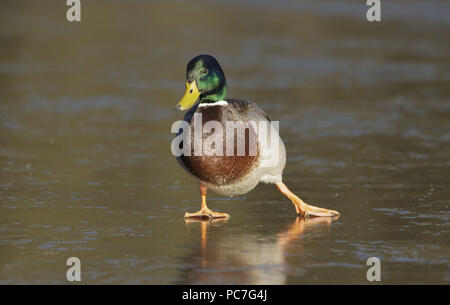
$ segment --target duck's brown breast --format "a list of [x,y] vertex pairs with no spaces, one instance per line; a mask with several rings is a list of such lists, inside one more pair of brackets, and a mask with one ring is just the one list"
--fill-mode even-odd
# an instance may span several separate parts
[[[246,124],[245,132],[238,132],[234,128],[234,141],[229,142],[234,146],[229,151],[227,156],[227,134],[226,121],[232,121],[233,115],[226,106],[209,106],[205,107],[200,107],[196,110],[189,123],[191,129],[190,156],[182,155],[180,159],[186,169],[193,175],[202,181],[213,184],[220,185],[232,184],[244,177],[256,167],[259,157],[259,150],[256,132],[252,126],[246,122],[242,122]],[[195,125],[195,119],[197,114],[197,123],[200,123],[199,114],[201,115],[201,124],[203,132],[196,135],[202,138],[202,145],[200,150],[195,151],[194,143],[196,134],[195,130],[200,124]],[[222,134],[219,130],[212,129],[210,133],[204,130],[206,122],[217,121],[222,127]],[[238,155],[238,143],[245,143],[245,152]],[[208,138],[217,132],[219,132],[215,142]],[[221,141],[222,150],[217,142]],[[230,152],[233,152],[230,157]]]

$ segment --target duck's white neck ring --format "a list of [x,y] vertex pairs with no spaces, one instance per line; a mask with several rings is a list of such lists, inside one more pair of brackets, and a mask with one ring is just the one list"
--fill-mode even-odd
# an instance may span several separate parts
[[220,101],[219,101],[212,103],[200,103],[198,107],[200,108],[201,107],[219,106],[224,106],[228,105],[228,102],[223,100]]

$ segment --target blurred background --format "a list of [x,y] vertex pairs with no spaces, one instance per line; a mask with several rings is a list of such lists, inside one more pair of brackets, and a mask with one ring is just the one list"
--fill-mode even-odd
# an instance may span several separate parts
[[[251,284],[366,283],[366,260],[372,256],[380,257],[382,284],[450,283],[449,203],[450,147],[450,6],[448,1],[382,1],[381,22],[366,21],[367,1],[143,1],[81,0],[81,22],[66,21],[66,1],[0,1],[0,284],[38,283],[66,283],[66,259],[79,256],[82,266],[82,283],[147,284]],[[200,202],[198,185],[178,164],[170,152],[170,125],[184,115],[173,110],[183,93],[186,63],[193,57],[204,52],[217,57],[227,76],[229,97],[256,101],[273,120],[277,120],[289,155],[283,181],[308,203],[340,211],[342,216],[334,221],[297,219],[292,204],[271,185],[259,185],[254,191],[238,198],[226,198],[210,192],[209,207],[233,215],[229,222],[184,222],[184,211],[198,211]]]

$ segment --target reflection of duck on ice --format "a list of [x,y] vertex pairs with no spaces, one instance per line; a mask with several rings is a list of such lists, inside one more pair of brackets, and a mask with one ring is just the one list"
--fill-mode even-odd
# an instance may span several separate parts
[[[320,224],[329,225],[333,221],[329,218],[314,218],[310,219],[298,218],[287,230],[280,233],[275,241],[258,241],[251,235],[234,236],[229,238],[208,240],[208,226],[226,222],[218,221],[213,222],[188,220],[188,226],[196,225],[196,221],[201,223],[200,253],[193,254],[200,260],[195,261],[196,265],[186,269],[183,282],[193,284],[285,284],[289,272],[286,260],[286,255],[293,252],[299,253],[298,245],[290,250],[290,245],[297,240],[306,230],[311,229]],[[192,262],[192,255],[188,260]]]

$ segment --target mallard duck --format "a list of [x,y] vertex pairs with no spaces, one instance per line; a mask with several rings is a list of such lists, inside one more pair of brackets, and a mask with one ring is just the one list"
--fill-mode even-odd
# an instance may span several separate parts
[[[185,218],[229,218],[230,214],[210,210],[207,206],[206,198],[207,190],[210,189],[222,195],[231,196],[248,193],[260,182],[275,184],[279,191],[291,200],[298,215],[332,217],[340,214],[336,211],[317,207],[307,204],[287,188],[281,179],[286,162],[286,152],[284,144],[267,115],[258,105],[252,102],[227,98],[227,87],[224,72],[216,59],[209,55],[199,55],[188,62],[186,73],[186,92],[176,107],[179,110],[188,110],[183,121],[190,127],[192,132],[183,132],[180,128],[177,136],[182,136],[179,146],[184,152],[176,158],[184,169],[199,181],[201,198],[201,210],[194,213],[185,213]],[[215,137],[224,143],[213,142],[210,146],[213,154],[202,151],[203,143],[207,142],[211,143],[211,135],[219,129],[228,131],[227,122],[243,122],[247,129],[244,133],[232,132],[234,136],[234,145],[245,142],[245,154],[236,153],[240,148],[234,147],[227,151],[226,135]],[[275,141],[264,141],[259,128],[255,127],[254,123],[267,123],[271,135],[275,131]],[[202,132],[195,137],[196,124],[202,128]],[[212,122],[217,122],[214,128],[210,127]],[[200,117],[199,122],[195,123],[195,117]]]

